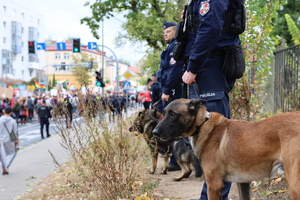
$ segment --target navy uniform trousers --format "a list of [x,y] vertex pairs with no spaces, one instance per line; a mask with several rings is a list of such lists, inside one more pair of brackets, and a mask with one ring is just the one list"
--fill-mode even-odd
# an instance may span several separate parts
[[41,118],[40,121],[40,129],[41,137],[44,138],[43,130],[44,126],[45,125],[46,125],[46,129],[47,137],[49,136],[49,123],[50,125],[49,120],[48,118]]
[[[205,100],[208,102],[203,106],[207,107],[208,112],[217,112],[223,115],[228,118],[230,118],[229,98],[228,94],[232,89],[236,79],[228,79],[223,76],[222,72],[222,68],[224,60],[225,55],[218,55],[209,57],[201,68],[196,77],[196,81],[199,87],[200,93],[200,98]],[[227,200],[229,191],[232,183],[224,181],[224,188],[222,192],[222,200]],[[201,194],[200,200],[208,200],[207,195],[207,186],[205,181]],[[199,99],[196,94],[192,86],[189,86],[189,99]]]

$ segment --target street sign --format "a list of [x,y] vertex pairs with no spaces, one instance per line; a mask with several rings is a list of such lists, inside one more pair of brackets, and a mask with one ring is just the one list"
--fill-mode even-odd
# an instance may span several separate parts
[[93,50],[97,50],[97,43],[95,42],[88,42],[88,49]]
[[46,50],[46,43],[37,43],[36,48],[37,46],[37,50]]
[[56,43],[57,47],[57,50],[66,50],[66,43],[62,42],[60,43]]
[[132,75],[128,69],[123,75],[123,77],[126,77],[124,78],[129,79]]
[[130,90],[131,82],[127,81],[124,81],[123,84],[123,90]]

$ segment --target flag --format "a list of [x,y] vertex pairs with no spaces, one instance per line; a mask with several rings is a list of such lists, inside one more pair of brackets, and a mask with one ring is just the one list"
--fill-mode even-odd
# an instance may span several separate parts
[[38,83],[36,80],[34,80],[36,88],[39,89],[46,89],[46,86]]
[[60,79],[62,80],[57,80],[57,83],[60,84],[64,83],[66,80],[64,79]]

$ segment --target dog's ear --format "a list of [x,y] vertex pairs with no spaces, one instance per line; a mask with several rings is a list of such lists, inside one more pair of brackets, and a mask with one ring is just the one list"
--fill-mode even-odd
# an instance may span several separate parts
[[143,113],[141,110],[138,114],[138,117],[141,117]]
[[188,105],[188,112],[195,116],[197,113],[201,105],[206,103],[208,102],[202,99],[194,99],[190,101]]

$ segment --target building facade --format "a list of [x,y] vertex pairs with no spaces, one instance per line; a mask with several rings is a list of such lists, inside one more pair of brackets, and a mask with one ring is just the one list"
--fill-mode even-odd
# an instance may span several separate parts
[[[66,50],[57,50],[56,44],[51,45],[47,45],[45,53],[45,61],[42,74],[44,74],[46,78],[46,82],[52,81],[54,75],[55,76],[56,84],[60,83],[66,88],[71,85],[76,88],[80,88],[81,84],[77,80],[72,71],[72,67],[76,65],[80,65],[88,68],[89,64],[86,60],[93,60],[93,69],[89,71],[90,78],[89,80],[90,84],[95,82],[95,71],[100,71],[102,68],[102,59],[104,64],[104,69],[106,66],[106,54],[95,50],[91,50],[87,49],[87,46],[83,45],[81,47],[81,53],[73,53],[72,48],[72,43],[66,42]],[[84,60],[84,62],[79,62],[75,63],[75,60]],[[40,79],[42,80],[45,78],[43,77]],[[105,80],[105,74],[104,77]]]
[[36,54],[28,54],[28,41],[42,42],[44,38],[44,17],[42,14],[19,5],[11,1],[5,0],[0,0],[0,55],[1,65],[0,70],[1,80],[0,87],[6,87],[5,80],[10,79],[16,79],[28,81],[37,76],[38,70],[42,68],[44,63],[44,51],[36,51]]

